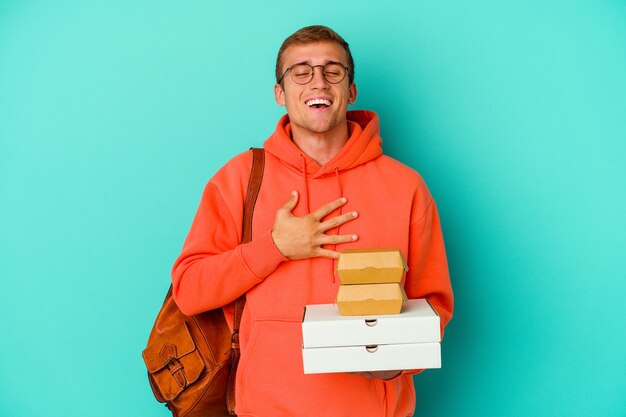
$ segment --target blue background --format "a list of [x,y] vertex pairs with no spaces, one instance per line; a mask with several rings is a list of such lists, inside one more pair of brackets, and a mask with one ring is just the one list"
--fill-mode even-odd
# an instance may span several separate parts
[[234,154],[263,143],[283,111],[273,102],[273,71],[277,49],[284,38],[306,24],[324,24],[333,27],[350,42],[356,62],[357,108],[373,109],[380,114],[385,151],[421,172],[439,204],[456,298],[456,311],[443,344],[443,368],[415,376],[418,416],[626,416],[625,283],[626,2],[622,1],[408,1],[310,2],[110,1],[0,1],[0,401],[0,416],[168,416],[166,409],[153,400],[140,355],[169,282],[169,270],[182,245],[206,180]]

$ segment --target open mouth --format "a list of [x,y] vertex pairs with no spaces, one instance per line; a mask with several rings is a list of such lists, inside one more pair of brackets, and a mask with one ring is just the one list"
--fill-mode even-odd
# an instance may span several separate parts
[[327,99],[312,99],[305,102],[305,103],[309,108],[320,109],[324,109],[332,105],[331,101]]

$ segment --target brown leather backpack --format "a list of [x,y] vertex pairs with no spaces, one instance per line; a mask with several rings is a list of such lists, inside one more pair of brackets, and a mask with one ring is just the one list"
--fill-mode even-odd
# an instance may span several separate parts
[[[234,415],[235,402],[234,389],[236,371],[239,358],[239,325],[245,301],[245,294],[235,301],[233,331],[232,335],[226,322],[222,308],[216,309],[192,316],[185,316],[178,308],[173,298],[171,285],[162,306],[157,316],[146,347],[142,354],[148,373],[148,378],[155,397],[160,402],[165,402],[174,417],[218,417]],[[242,244],[251,241],[253,212],[262,180],[264,165],[264,149],[253,148],[253,163],[244,206],[242,233]]]

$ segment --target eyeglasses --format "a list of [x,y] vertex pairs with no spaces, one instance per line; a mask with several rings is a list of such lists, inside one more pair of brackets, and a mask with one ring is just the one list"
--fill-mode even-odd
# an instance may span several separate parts
[[278,81],[279,85],[281,83],[287,73],[290,72],[290,75],[293,81],[300,85],[308,84],[313,78],[314,74],[314,68],[318,67],[322,68],[322,75],[326,81],[332,84],[336,84],[341,82],[349,71],[349,69],[342,64],[334,62],[330,62],[324,65],[317,65],[313,66],[303,63],[296,64],[288,68],[281,76]]

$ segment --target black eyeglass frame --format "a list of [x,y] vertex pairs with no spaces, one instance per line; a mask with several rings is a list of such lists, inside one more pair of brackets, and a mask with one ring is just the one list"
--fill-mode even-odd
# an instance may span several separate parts
[[[277,83],[280,84],[288,72],[293,68],[302,65],[308,65],[311,69],[311,78],[307,82],[302,84],[297,81],[292,77],[292,79],[296,84],[301,85],[305,85],[309,83],[313,80],[314,76],[314,70],[317,66],[322,68],[322,75],[325,81],[334,84],[338,84],[342,82],[350,72],[349,68],[343,64],[338,62],[330,61],[323,65],[312,65],[305,63],[298,63],[293,65],[285,70],[285,71],[278,80]],[[340,81],[334,82],[331,81],[326,78],[325,69],[327,65],[339,65],[345,69],[344,75]]]

